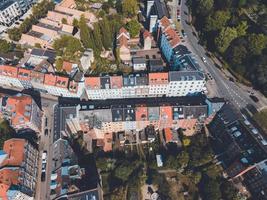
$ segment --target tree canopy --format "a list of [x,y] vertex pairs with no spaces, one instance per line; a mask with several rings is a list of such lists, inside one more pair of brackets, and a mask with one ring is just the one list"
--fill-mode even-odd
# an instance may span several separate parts
[[79,40],[78,39],[68,35],[62,35],[62,36],[54,41],[53,46],[57,53],[57,55],[61,56],[65,59],[71,61],[69,60],[74,60],[79,58],[81,53],[83,50],[82,46]]
[[139,34],[141,27],[140,23],[135,19],[134,19],[130,21],[126,24],[126,28],[129,32],[131,37],[135,37]]
[[123,0],[122,5],[122,11],[124,16],[128,17],[132,17],[136,15],[138,10],[138,7],[137,0]]

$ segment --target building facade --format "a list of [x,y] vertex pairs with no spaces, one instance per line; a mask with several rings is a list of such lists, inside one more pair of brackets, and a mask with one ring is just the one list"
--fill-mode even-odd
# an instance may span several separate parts
[[1,199],[8,199],[6,200],[13,199],[33,199],[35,193],[37,178],[37,170],[39,154],[38,150],[25,139],[21,139],[13,138],[5,141],[4,145],[3,150],[0,155],[1,160],[0,167],[1,165],[0,174],[0,195]]

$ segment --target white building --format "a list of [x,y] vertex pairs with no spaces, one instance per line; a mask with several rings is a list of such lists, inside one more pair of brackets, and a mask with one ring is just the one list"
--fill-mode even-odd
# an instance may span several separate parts
[[7,26],[9,26],[17,20],[22,14],[22,12],[19,3],[15,1],[5,1],[4,3],[0,4],[0,24]]

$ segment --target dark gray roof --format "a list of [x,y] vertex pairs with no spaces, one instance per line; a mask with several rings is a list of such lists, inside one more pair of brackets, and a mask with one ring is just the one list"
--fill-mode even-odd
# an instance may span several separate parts
[[123,77],[123,86],[135,86],[136,84],[135,76],[133,75],[126,75],[124,76]]
[[148,85],[148,78],[147,74],[140,74],[142,75],[137,74],[135,78],[136,78],[136,85]]
[[[181,71],[183,70],[186,71],[200,70],[200,67],[196,61],[189,55],[181,55],[183,56],[177,55],[179,62],[178,70]],[[172,70],[174,70],[173,68]]]
[[203,72],[197,71],[170,71],[169,74],[169,80],[172,81],[185,81],[200,80],[204,80],[205,78],[205,76]]
[[111,109],[112,113],[112,121],[114,122],[118,122],[123,121],[123,108],[113,108]]
[[0,10],[3,11],[4,10],[14,3],[14,1],[8,1],[6,2],[5,2],[1,4],[0,5]]
[[128,105],[132,106],[139,105],[146,105],[147,107],[165,105],[175,106],[190,105],[207,105],[205,101],[206,97],[201,95],[199,96],[194,96],[172,97],[168,97],[146,98],[142,98],[120,99],[98,100],[81,101],[79,98],[65,98],[59,97],[59,104],[63,106],[63,105],[70,106],[81,105],[82,109],[85,110],[99,109],[103,108],[107,109],[115,106],[116,107],[120,106],[123,107],[128,107]]
[[108,76],[104,76],[106,77],[100,77],[101,89],[110,89],[110,77]]
[[134,64],[142,64],[146,63],[146,59],[142,57],[136,57],[132,58],[133,65]]
[[166,4],[164,0],[155,0],[154,3],[154,4],[151,11],[151,15],[157,15],[159,19],[160,19],[165,16],[169,18],[170,18],[168,10]]
[[56,31],[60,31],[61,29],[55,26],[49,25],[50,24],[45,24],[40,22],[37,24],[35,25],[41,27]]
[[42,57],[46,57],[50,63],[54,63],[55,62],[56,52],[52,50],[47,50],[35,48],[31,51],[31,55],[39,56]]
[[162,60],[160,59],[150,59],[149,62],[149,70],[152,72],[163,71],[164,69],[164,65]]
[[191,53],[186,46],[182,45],[180,45],[176,46],[173,50],[174,54],[176,55],[180,55],[181,56],[186,55]]

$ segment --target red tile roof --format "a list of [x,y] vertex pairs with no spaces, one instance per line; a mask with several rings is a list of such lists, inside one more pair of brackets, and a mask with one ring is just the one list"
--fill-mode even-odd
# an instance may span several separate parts
[[19,171],[18,168],[4,168],[0,169],[0,183],[2,183],[8,186],[14,185],[18,185],[19,181],[18,179],[19,175]]
[[56,82],[56,76],[52,74],[45,74],[45,77],[44,84],[48,85],[55,86]]
[[168,74],[167,72],[163,72],[161,73],[149,73],[149,85],[158,84],[168,84]]
[[56,85],[57,87],[66,88],[68,87],[68,80],[70,80],[66,77],[60,76],[56,76]]
[[0,65],[0,74],[3,75],[15,78],[17,78],[18,70],[18,68],[16,67],[5,65]]
[[110,77],[111,85],[112,90],[113,89],[117,89],[122,88],[123,84],[122,76],[112,76]]
[[18,78],[21,80],[30,80],[31,78],[31,71],[27,69],[19,68],[18,71]]
[[148,111],[147,107],[141,106],[143,107],[136,107],[135,114],[136,112],[136,121],[148,121]]
[[167,28],[163,34],[165,34],[169,41],[171,46],[174,48],[175,47],[180,43],[180,39],[178,33],[172,28],[168,28],[168,30]]
[[3,150],[9,155],[8,160],[7,158],[4,162],[4,165],[20,166],[22,163],[24,159],[24,151],[25,151],[24,147],[26,143],[25,139],[13,138],[12,139],[6,140],[4,143]]
[[100,81],[100,77],[86,77],[85,80],[85,84],[87,88],[94,89],[100,89],[101,87]]
[[170,21],[169,20],[165,15],[160,21],[160,24],[162,27],[164,29],[171,25]]
[[166,143],[171,142],[173,138],[172,136],[172,132],[170,128],[166,128],[164,129],[165,139]]
[[40,72],[35,71],[31,71],[31,80],[35,82],[42,83],[44,82],[45,74]]
[[10,186],[2,183],[0,183],[0,199],[4,200],[8,200],[7,193],[8,190]]
[[146,39],[148,37],[152,38],[152,37],[149,31],[145,30],[143,34],[143,38]]
[[28,122],[31,120],[32,104],[32,98],[29,96],[12,96],[7,99],[7,109],[9,113],[10,111],[11,117],[11,124],[15,126],[27,123]]
[[72,71],[72,67],[73,63],[65,61],[63,61],[62,70],[64,70],[68,73],[70,73]]

